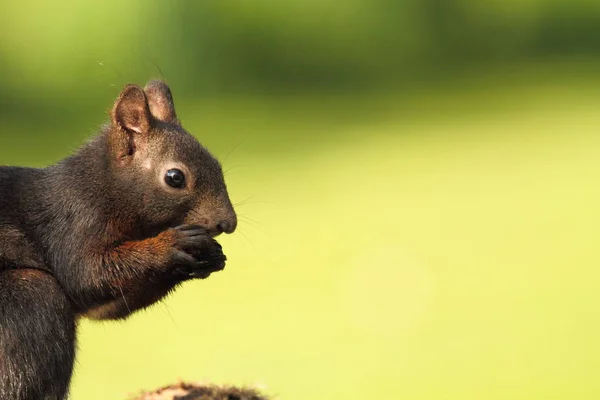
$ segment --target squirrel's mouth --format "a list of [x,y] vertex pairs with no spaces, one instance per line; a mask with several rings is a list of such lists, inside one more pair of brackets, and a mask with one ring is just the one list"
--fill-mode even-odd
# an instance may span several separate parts
[[209,230],[208,231],[209,235],[213,238],[214,238],[222,234],[223,232],[217,228]]

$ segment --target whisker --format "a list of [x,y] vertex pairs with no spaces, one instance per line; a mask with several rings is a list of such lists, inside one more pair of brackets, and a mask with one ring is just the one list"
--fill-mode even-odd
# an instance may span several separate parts
[[254,200],[256,201],[250,201],[240,202],[240,204],[235,204],[232,206],[237,207],[245,206],[251,204],[267,204],[271,205],[275,204],[274,202],[264,201]]
[[150,57],[151,56],[147,55],[152,53],[147,45],[142,44],[143,48],[141,50],[145,55],[144,57],[134,46],[130,46],[130,50],[140,62],[146,63],[150,63],[158,72],[160,76],[161,80],[165,81],[166,79],[164,74],[162,70],[154,58]]
[[148,59],[151,64],[157,69],[160,75],[161,79],[161,80],[166,81],[165,75],[160,67],[155,61],[154,59],[148,56]]
[[226,173],[231,171],[235,169],[237,169],[241,167],[246,167],[246,165],[238,165],[236,166],[230,167],[224,170],[223,172]]
[[183,333],[181,329],[174,318],[170,310],[170,309],[165,301],[160,301],[160,303],[164,306],[164,310],[168,316],[172,323],[175,327],[179,333]]
[[229,168],[223,171],[223,174],[224,176],[231,175],[231,171],[244,167],[246,167],[246,165],[238,165]]
[[246,140],[248,136],[245,136],[243,139],[230,150],[223,160],[224,163],[232,153]]
[[124,303],[130,315],[132,312],[127,302],[121,287],[119,285],[118,287],[124,301]]
[[239,233],[245,238],[248,244],[249,244],[253,247],[255,247],[253,243],[249,240],[248,236],[242,231],[244,230],[238,229]]
[[261,224],[258,221],[251,218],[245,215],[239,215],[238,213],[238,218],[242,218],[246,220],[247,221],[252,222],[258,225],[259,224]]
[[248,204],[256,203],[267,204],[275,204],[274,202],[258,200],[251,201],[255,196],[253,195],[241,201],[240,201],[233,204],[234,207],[240,206]]
[[237,202],[233,204],[234,207],[239,206],[245,204],[249,201],[254,198],[254,195],[253,195],[241,201]]
[[242,219],[241,218],[240,222],[243,222],[256,229],[263,233],[263,234],[268,235],[266,231],[259,226],[258,227],[258,222],[254,222]]

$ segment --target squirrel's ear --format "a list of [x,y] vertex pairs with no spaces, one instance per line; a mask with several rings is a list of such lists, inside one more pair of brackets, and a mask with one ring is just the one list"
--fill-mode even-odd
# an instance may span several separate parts
[[114,105],[111,116],[113,126],[120,129],[124,130],[129,133],[144,134],[148,132],[151,125],[151,117],[148,103],[144,92],[138,85],[127,85],[122,91]]
[[149,83],[144,88],[152,116],[157,119],[164,122],[171,122],[178,123],[171,91],[165,82],[156,80],[148,82]]

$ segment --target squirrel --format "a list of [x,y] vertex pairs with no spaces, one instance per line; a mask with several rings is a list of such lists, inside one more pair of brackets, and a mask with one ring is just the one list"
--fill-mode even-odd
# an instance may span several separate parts
[[53,165],[42,169],[2,166],[0,172],[0,399],[23,400],[62,400],[67,396],[74,363],[77,320],[82,317],[100,320],[121,319],[160,300],[183,282],[192,279],[203,279],[224,268],[226,258],[214,237],[222,233],[232,233],[236,229],[237,218],[228,194],[221,166],[216,158],[183,128],[176,114],[171,90],[163,81],[151,81],[143,88],[136,85],[125,85],[110,111],[110,120],[99,133],[72,155]]

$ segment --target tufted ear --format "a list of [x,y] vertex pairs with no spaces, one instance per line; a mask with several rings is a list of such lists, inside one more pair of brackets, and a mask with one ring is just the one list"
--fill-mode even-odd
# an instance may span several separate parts
[[138,85],[127,85],[120,94],[113,107],[111,117],[113,126],[126,132],[132,134],[147,134],[151,126],[151,117],[148,103],[144,92]]
[[148,139],[150,130],[153,123],[145,93],[139,86],[133,85],[127,85],[122,91],[115,102],[111,112],[111,118],[112,128],[110,138],[112,152],[117,160],[125,164],[131,155],[135,154],[140,144]]
[[173,100],[172,94],[166,83],[157,80],[149,81],[144,89],[152,116],[158,120],[166,122],[178,123]]

